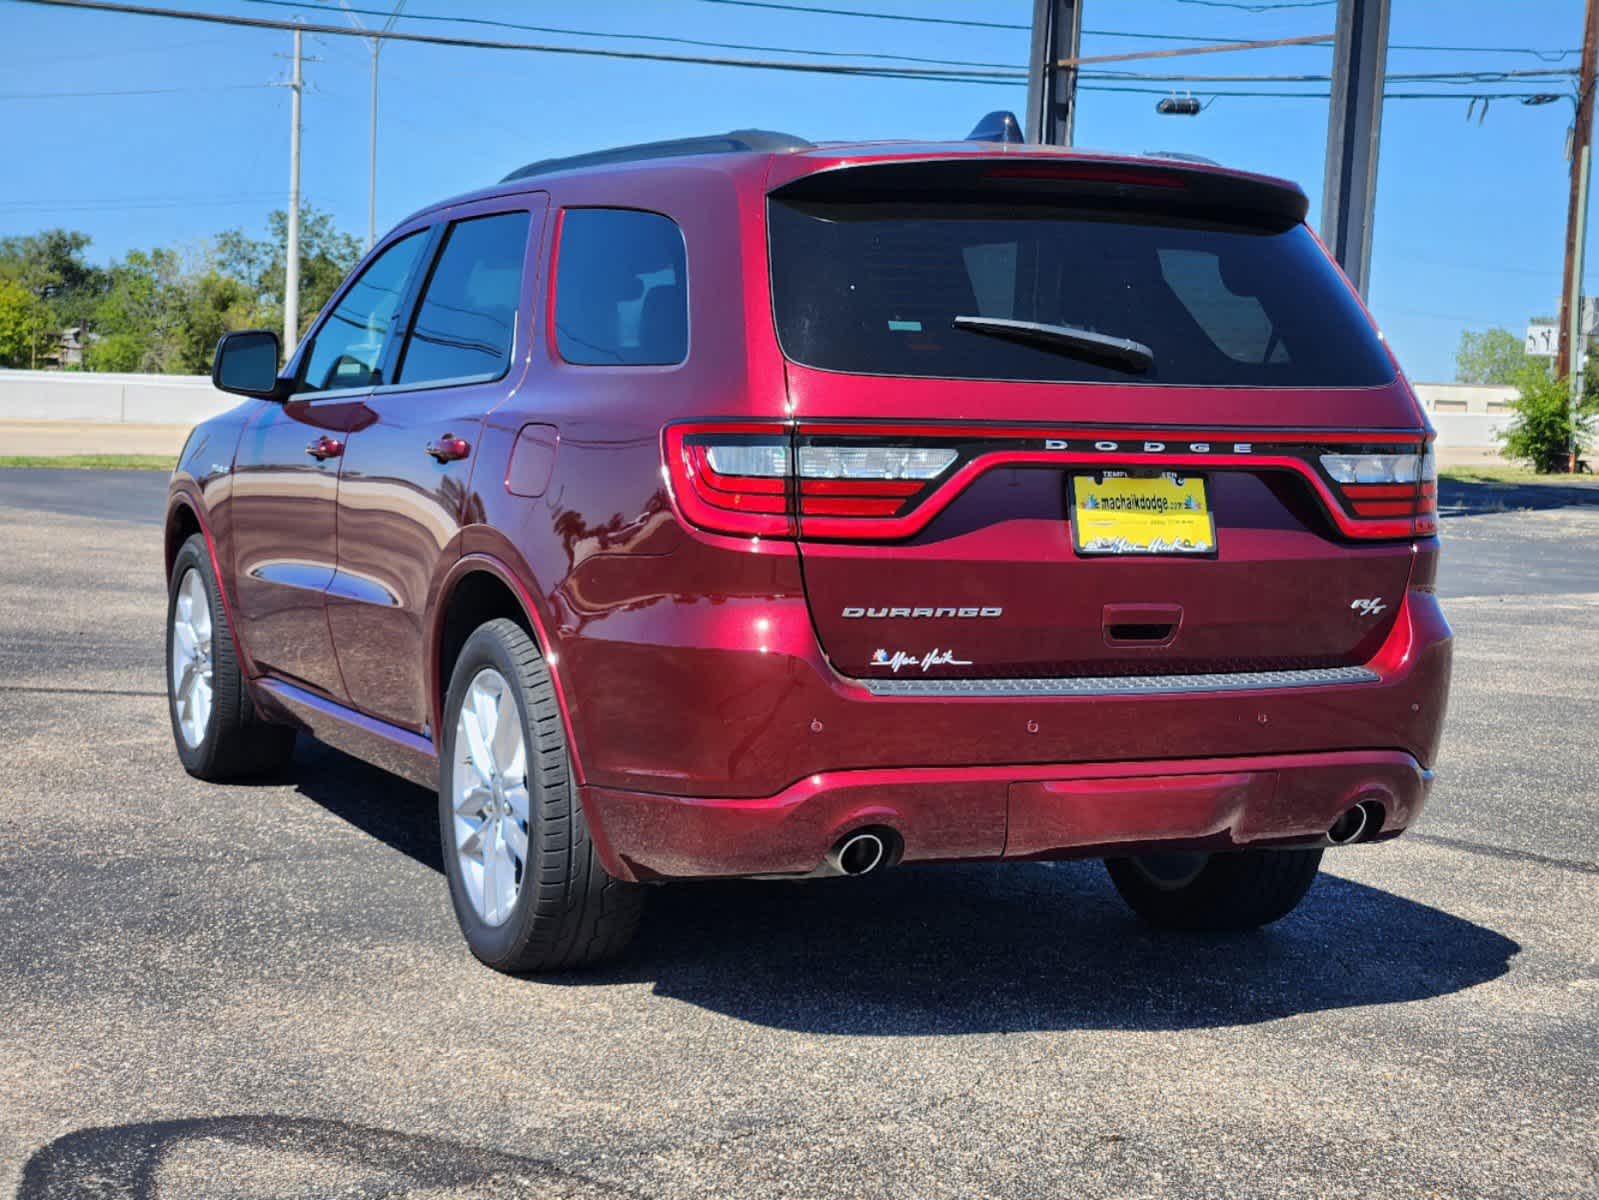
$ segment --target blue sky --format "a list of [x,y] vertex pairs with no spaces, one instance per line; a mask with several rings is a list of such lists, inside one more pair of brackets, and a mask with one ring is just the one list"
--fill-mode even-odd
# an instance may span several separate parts
[[[0,2],[0,220],[0,236],[59,225],[90,233],[99,262],[151,245],[194,244],[230,226],[258,232],[287,195],[289,95],[282,87],[291,35]],[[1025,110],[1025,89],[1006,85],[864,79],[392,44],[383,49],[378,219],[380,230],[428,201],[490,181],[528,160],[611,145],[750,125],[814,138],[962,136],[989,109]],[[1384,112],[1371,304],[1413,380],[1449,379],[1460,330],[1503,325],[1520,332],[1530,314],[1553,312],[1558,299],[1567,180],[1564,146],[1572,105],[1494,101],[1483,121],[1467,116],[1468,95],[1507,85],[1461,86],[1459,100],[1389,101]],[[900,54],[1025,66],[1027,32],[866,19],[689,0],[409,0],[414,13],[481,16],[598,32],[655,34],[791,48]],[[1084,92],[1077,127],[1078,145],[1119,150],[1177,149],[1298,180],[1320,210],[1326,100],[1223,97],[1194,119],[1157,116],[1153,96]],[[366,226],[368,48],[355,39],[309,37],[302,180],[305,197],[359,235]],[[1393,0],[1391,42],[1562,50],[1580,45],[1582,0]],[[1250,12],[1257,0],[1084,0],[1087,29],[1225,38],[1277,38],[1328,31],[1333,4],[1306,0]],[[1331,50],[1295,47],[1130,64],[1124,69],[1200,73],[1325,73]],[[816,0],[825,7],[1026,24],[1031,0]],[[1552,63],[1528,54],[1391,50],[1388,72],[1575,67],[1575,52]],[[280,8],[246,0],[156,0],[171,7],[343,23],[333,0]],[[521,40],[674,51],[671,46],[486,29],[483,34]],[[1089,34],[1085,55],[1161,47],[1147,40]],[[1599,277],[1599,250],[1589,256],[1588,283]],[[463,33],[431,21],[401,27]],[[141,95],[44,95],[147,90]],[[383,8],[393,0],[360,0],[360,7]],[[1566,80],[1535,84],[1564,93]]]

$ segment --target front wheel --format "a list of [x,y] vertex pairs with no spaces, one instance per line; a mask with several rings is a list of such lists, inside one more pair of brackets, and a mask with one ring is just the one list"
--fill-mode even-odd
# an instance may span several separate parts
[[453,906],[471,950],[485,964],[506,972],[562,970],[593,965],[619,954],[631,940],[641,915],[644,888],[609,877],[598,859],[569,769],[570,757],[549,670],[530,636],[512,620],[498,619],[479,627],[468,639],[454,667],[444,714],[445,741],[440,761],[440,834]]
[[1242,930],[1264,926],[1289,914],[1306,895],[1318,871],[1323,851],[1319,849],[1249,850],[1219,853],[1181,852],[1104,860],[1112,881],[1120,895],[1139,916],[1160,927],[1185,930]]
[[167,684],[170,717],[177,751],[185,769],[196,778],[215,781],[275,771],[287,763],[294,748],[295,730],[264,721],[256,711],[235,651],[227,613],[204,538],[198,533],[189,537],[176,554],[169,583],[167,654]]

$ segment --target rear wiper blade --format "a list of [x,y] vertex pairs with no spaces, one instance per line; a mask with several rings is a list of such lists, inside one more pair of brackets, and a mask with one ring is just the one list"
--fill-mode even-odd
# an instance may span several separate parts
[[956,316],[952,323],[955,328],[1052,350],[1130,371],[1146,371],[1154,364],[1153,352],[1148,346],[1135,340],[1102,334],[1086,329],[1063,325],[979,316]]

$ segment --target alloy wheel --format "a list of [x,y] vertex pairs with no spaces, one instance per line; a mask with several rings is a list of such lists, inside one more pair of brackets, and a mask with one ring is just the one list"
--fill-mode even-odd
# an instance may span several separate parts
[[527,785],[527,751],[519,708],[507,680],[494,668],[484,668],[473,678],[464,695],[456,726],[452,786],[454,848],[466,894],[479,918],[491,926],[508,920],[527,872],[530,803]]
[[181,736],[189,747],[197,748],[205,738],[213,703],[213,628],[209,600],[200,571],[190,567],[180,582],[172,616],[170,665],[171,675],[171,692]]

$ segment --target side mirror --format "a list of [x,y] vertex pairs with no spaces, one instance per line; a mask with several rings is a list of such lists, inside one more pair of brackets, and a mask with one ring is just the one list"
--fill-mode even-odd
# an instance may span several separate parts
[[280,344],[278,335],[273,331],[249,330],[225,333],[219,340],[215,353],[212,371],[212,384],[221,391],[261,398],[276,399],[280,396],[278,370]]

